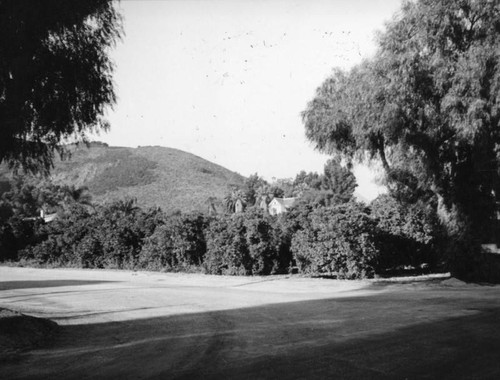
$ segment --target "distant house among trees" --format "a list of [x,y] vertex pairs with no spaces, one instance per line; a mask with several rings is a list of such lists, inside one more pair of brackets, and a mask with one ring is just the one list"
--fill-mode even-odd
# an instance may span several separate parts
[[296,200],[297,199],[293,197],[287,198],[276,198],[276,197],[269,203],[268,208],[268,210],[269,214],[273,215],[277,215],[281,214],[285,212],[291,207],[292,207]]
[[39,216],[30,217],[26,217],[22,219],[25,221],[29,221],[42,220],[46,223],[48,223],[58,218],[58,216],[57,212],[53,213],[46,213],[44,209],[40,209],[40,211]]
[[233,188],[231,192],[225,196],[224,200],[224,204],[226,209],[229,213],[239,213],[243,212],[245,207],[247,203],[245,195],[242,190]]
[[44,209],[41,209],[40,212],[40,218],[46,223],[48,223],[56,219],[57,219],[58,215],[57,212],[53,213],[46,213]]

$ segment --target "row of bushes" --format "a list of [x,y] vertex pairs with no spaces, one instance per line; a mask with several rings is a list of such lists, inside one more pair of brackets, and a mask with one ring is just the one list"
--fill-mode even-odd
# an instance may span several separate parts
[[[114,268],[171,271],[200,271],[213,274],[240,275],[261,275],[287,273],[293,270],[310,275],[326,275],[341,278],[362,278],[404,267],[417,267],[424,263],[437,264],[435,245],[438,240],[432,217],[419,208],[400,205],[387,196],[368,207],[353,201],[328,207],[313,208],[306,204],[301,204],[286,214],[276,217],[268,215],[258,208],[249,208],[246,212],[229,215],[208,216],[201,214],[189,214],[167,215],[159,210],[141,210],[132,202],[118,202],[94,208],[76,203],[61,212],[58,219],[47,224],[29,220],[24,221],[24,228],[16,227],[27,246],[16,246],[17,254],[4,255],[3,259],[18,259],[41,265],[70,266],[89,268]],[[7,234],[0,238],[0,244],[5,243]],[[17,237],[11,230],[10,240]]]
[[280,229],[276,228],[277,220],[255,208],[241,214],[208,217],[202,214],[181,214],[167,216],[158,210],[144,211],[137,208],[125,211],[115,205],[100,207],[90,214],[85,207],[75,205],[72,209],[51,223],[34,226],[35,243],[19,251],[19,259],[40,265],[73,266],[88,268],[116,268],[127,269],[138,268],[150,270],[175,271],[202,271],[213,274],[248,275],[262,275],[288,272],[292,258],[288,247],[282,248],[283,244]]

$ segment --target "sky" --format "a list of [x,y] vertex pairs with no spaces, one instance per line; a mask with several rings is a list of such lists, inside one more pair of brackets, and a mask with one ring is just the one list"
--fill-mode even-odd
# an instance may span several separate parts
[[[328,156],[317,152],[306,139],[301,113],[314,96],[316,90],[335,68],[348,69],[376,52],[375,35],[400,7],[401,0],[184,0],[122,0],[120,4],[125,35],[110,55],[116,65],[114,79],[119,102],[106,114],[112,129],[96,138],[111,145],[132,147],[154,145],[177,148],[194,154],[246,176],[257,173],[268,180],[275,178],[293,178],[301,170],[321,172]],[[355,171],[359,185],[358,191],[364,198],[372,198],[382,189],[373,182],[373,172],[360,165]]]

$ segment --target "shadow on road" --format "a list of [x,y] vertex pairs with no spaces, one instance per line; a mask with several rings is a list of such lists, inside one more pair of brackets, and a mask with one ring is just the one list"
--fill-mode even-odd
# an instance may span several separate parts
[[115,281],[103,281],[81,280],[41,280],[39,281],[0,281],[0,291],[5,290],[23,289],[36,288],[59,287],[69,286],[92,285],[96,284],[111,283]]
[[500,306],[485,308],[485,302],[476,302],[465,299],[408,299],[405,294],[378,294],[371,296],[316,300],[166,317],[88,325],[61,326],[59,334],[50,347],[24,354],[17,363],[11,363],[0,368],[0,378],[91,378],[240,379],[274,378],[287,379],[319,378],[337,379],[404,378],[455,379],[465,378],[500,379],[500,328]]

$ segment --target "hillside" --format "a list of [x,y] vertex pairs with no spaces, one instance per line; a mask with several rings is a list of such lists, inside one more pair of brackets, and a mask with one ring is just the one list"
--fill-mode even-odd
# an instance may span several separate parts
[[207,210],[206,200],[210,197],[223,198],[230,184],[242,185],[244,177],[225,168],[194,155],[177,149],[155,146],[134,148],[118,147],[111,147],[101,143],[92,143],[89,148],[81,145],[70,147],[71,156],[70,160],[56,160],[51,177],[56,184],[65,184],[88,187],[95,203],[129,197],[136,198],[140,207],[158,206],[168,212],[178,210],[185,211]]

